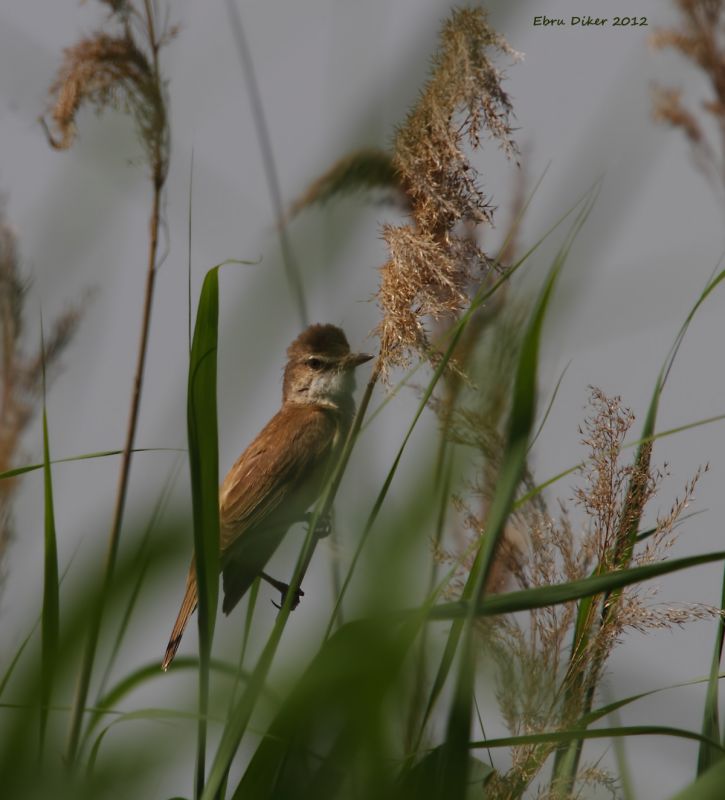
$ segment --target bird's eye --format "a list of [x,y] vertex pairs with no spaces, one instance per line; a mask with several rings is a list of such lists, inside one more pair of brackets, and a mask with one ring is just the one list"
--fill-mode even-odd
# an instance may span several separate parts
[[320,358],[314,357],[308,358],[308,364],[313,370],[318,370],[322,367],[323,363]]

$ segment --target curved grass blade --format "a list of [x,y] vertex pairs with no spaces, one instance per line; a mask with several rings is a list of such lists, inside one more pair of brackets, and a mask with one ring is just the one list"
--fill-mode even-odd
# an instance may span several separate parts
[[[0,696],[1,698],[7,685],[23,653],[42,620],[42,611],[41,614],[36,620],[32,627],[16,651],[5,673],[0,681]],[[63,582],[77,554],[80,547],[80,542],[74,551],[59,580],[59,588]]]
[[36,630],[39,620],[38,620],[23,640],[12,659],[0,683],[0,697],[2,697],[4,691],[24,651]]
[[[109,456],[122,455],[123,450],[108,450],[51,460],[50,465],[107,457]],[[0,480],[8,479],[20,476],[44,468],[44,462],[18,467],[0,473]],[[135,454],[145,452],[187,452],[183,449],[179,448],[135,448],[130,451]]]
[[218,797],[219,789],[226,779],[230,766],[250,719],[265,679],[275,655],[291,609],[290,603],[284,601],[277,617],[273,628],[256,665],[250,676],[246,687],[227,722],[211,767],[201,800],[213,800]]
[[[572,601],[607,591],[611,591],[673,572],[708,563],[725,560],[725,551],[716,551],[709,553],[619,570],[565,583],[493,595],[484,599],[474,606],[473,616],[490,616],[528,610]],[[463,601],[456,601],[435,606],[428,615],[431,620],[448,620],[465,618],[471,611],[471,603]]]
[[722,759],[697,778],[694,782],[671,798],[671,800],[722,800],[723,788],[725,784],[725,760]]
[[[717,631],[712,661],[711,670],[703,713],[702,733],[705,738],[720,741],[719,704],[719,672],[725,638],[725,621],[721,615],[717,623]],[[722,754],[708,745],[701,743],[698,754],[697,775],[701,775],[722,758]],[[725,609],[725,574],[724,572],[721,596],[721,609]]]
[[[659,372],[646,417],[634,461],[634,467],[627,489],[621,517],[622,522],[615,536],[613,563],[617,566],[629,566],[636,542],[645,501],[650,470],[650,462],[659,403],[675,359],[689,327],[696,313],[704,301],[725,278],[725,270],[722,270],[709,281],[685,319]],[[593,623],[594,597],[584,598],[578,609],[569,663],[569,673],[567,681],[570,695],[580,690],[581,678],[574,679],[575,669],[589,645],[589,630]],[[570,757],[565,757],[562,748],[557,753],[554,770],[554,784],[564,796],[572,789],[580,761],[581,745],[573,744],[568,747]],[[615,594],[604,598],[600,615],[602,622],[609,618],[618,602],[619,596],[615,589]],[[591,708],[595,687],[589,686],[583,707],[586,715]],[[606,657],[606,653],[595,653],[588,657],[601,661]]]
[[187,306],[188,328],[188,346],[189,352],[191,352],[192,342],[192,290],[191,286],[192,280],[192,210],[193,188],[194,150],[192,144],[189,171],[189,189],[187,223]]
[[[168,720],[197,720],[197,714],[172,709],[154,708],[147,708],[121,714],[102,730],[96,738],[89,754],[86,773],[90,777],[95,769],[101,745],[107,733],[119,723],[136,720],[148,721],[152,720],[164,722]],[[158,672],[158,664],[155,668]]]
[[[635,793],[633,784],[631,767],[623,737],[615,737],[612,743],[617,772],[616,772],[622,795],[622,800],[635,800]],[[619,716],[616,712],[612,718],[617,727],[622,726]]]
[[[399,679],[404,662],[425,619],[424,610],[401,626],[382,619],[359,620],[345,624],[324,643],[284,703],[258,746],[233,795],[233,800],[268,797],[294,797],[303,800],[339,796],[340,784],[356,763],[364,763],[373,767],[358,777],[357,793],[361,797],[385,796],[378,789],[375,764],[380,755],[384,736],[386,700]],[[299,775],[306,773],[307,777],[302,786]]]
[[[640,438],[624,445],[623,449],[637,447],[648,442],[653,442],[666,437],[702,426],[725,420],[725,414],[702,419],[653,434],[646,438]],[[567,476],[573,474],[584,466],[584,462],[581,462],[555,475],[533,488],[517,500],[514,506],[515,510],[522,507],[534,497],[545,489]]]
[[[405,770],[401,775],[398,789],[400,798],[406,799],[435,797],[435,794],[431,795],[431,787],[436,785],[439,772],[443,766],[445,753],[442,745],[430,751],[410,769]],[[481,788],[494,773],[494,769],[490,766],[473,757],[469,756],[469,778],[467,782],[466,798],[486,798],[487,794],[481,792]]]
[[[164,673],[159,672],[158,662],[154,661],[136,669],[123,678],[103,695],[97,702],[91,713],[84,741],[86,742],[97,726],[102,716],[135,690],[148,682],[163,677]],[[185,671],[195,671],[199,669],[200,662],[198,658],[177,656],[166,674],[170,675]],[[211,659],[209,665],[211,671],[239,680],[240,674],[238,666],[216,659]],[[265,686],[262,691],[270,700],[279,703],[279,698],[272,690]],[[248,680],[248,673],[242,672],[241,677]]]
[[[448,333],[450,338],[448,344],[435,369],[402,442],[372,509],[362,533],[328,623],[325,638],[329,637],[335,625],[335,621],[359,558],[387,494],[407,444],[419,419],[427,405],[438,382],[442,376],[464,332],[474,313],[503,285],[507,282],[544,240],[580,205],[588,206],[589,195],[585,195],[584,199],[579,201],[565,214],[497,281],[491,286],[482,287],[471,302],[470,306]],[[378,411],[383,407],[386,401],[383,401]]]
[[[710,677],[703,677],[666,686],[643,692],[612,702],[589,713],[583,722],[589,724],[611,714],[615,713],[621,708],[646,697],[666,691],[678,688],[706,683],[710,682]],[[725,673],[721,673],[716,676],[718,681],[725,678]]]
[[471,729],[475,671],[475,651],[473,645],[473,625],[476,615],[476,598],[482,597],[492,566],[498,543],[510,513],[525,468],[530,438],[535,419],[538,359],[543,323],[555,284],[576,236],[589,215],[597,194],[596,186],[581,209],[565,242],[556,257],[534,308],[522,342],[513,389],[513,395],[507,437],[499,475],[487,519],[486,531],[463,590],[463,596],[468,611],[462,621],[453,625],[448,639],[460,644],[458,672],[449,713],[441,767],[437,774],[440,788],[451,798],[465,798],[470,762],[467,747]]
[[233,0],[228,0],[227,5],[228,16],[236,50],[241,64],[260,150],[262,162],[276,220],[278,221],[278,235],[287,282],[290,288],[303,327],[308,326],[308,314],[303,282],[284,221],[284,206],[268,127],[250,49],[245,35],[239,10]]
[[306,208],[315,205],[323,205],[336,196],[377,189],[401,190],[400,177],[395,167],[391,154],[382,149],[368,148],[357,150],[348,154],[337,161],[330,168],[307,187],[303,194],[291,203],[285,219],[289,221]]
[[148,571],[149,561],[149,552],[148,547],[151,535],[161,517],[170,497],[172,489],[179,472],[181,463],[178,459],[172,471],[168,476],[145,530],[138,548],[136,557],[137,575],[126,605],[97,694],[97,702],[104,694],[114,664],[121,647],[127,629],[136,606],[136,603]]
[[555,402],[557,396],[563,380],[568,369],[572,362],[570,360],[565,366],[560,375],[555,386],[551,397],[543,416],[537,429],[531,438],[528,450],[530,451],[533,447],[541,434]]
[[39,750],[39,761],[43,760],[48,711],[51,701],[59,638],[59,584],[57,547],[55,523],[46,398],[45,361],[45,346],[41,318],[42,386],[43,399],[42,420],[43,439],[44,507],[44,581],[41,632],[42,636]]
[[575,742],[579,740],[623,737],[630,736],[657,735],[669,736],[707,743],[725,753],[725,749],[717,742],[708,740],[699,733],[674,727],[649,725],[639,725],[635,726],[624,726],[595,729],[575,729],[497,738],[471,742],[468,747],[475,748],[484,748],[513,747],[521,745],[554,742]]
[[419,745],[429,717],[447,678],[464,634],[457,681],[448,721],[444,766],[439,773],[440,787],[455,798],[464,796],[467,779],[468,759],[466,748],[471,726],[474,671],[472,643],[472,623],[476,613],[471,598],[481,596],[493,561],[497,543],[513,505],[515,495],[525,465],[529,439],[534,420],[538,351],[544,316],[556,281],[575,238],[590,212],[598,190],[598,184],[587,195],[563,244],[554,260],[545,284],[534,309],[520,351],[506,446],[495,494],[488,515],[487,534],[477,554],[463,592],[466,613],[452,625],[426,707],[418,739]]
[[209,665],[218,597],[219,551],[218,466],[218,443],[216,389],[217,380],[218,304],[218,266],[207,272],[201,290],[190,357],[187,403],[187,419],[194,536],[194,547],[198,594],[198,618],[200,659],[199,682],[199,713],[195,786],[196,796],[200,797],[205,781],[206,730],[209,688]]
[[[249,640],[261,580],[258,576],[253,582],[250,588],[242,642],[238,664],[231,693],[226,723],[227,727],[229,725],[231,716],[237,701],[237,696],[243,671],[243,667]],[[218,792],[218,797],[223,799],[226,795],[227,786],[229,774],[228,768],[221,782]]]

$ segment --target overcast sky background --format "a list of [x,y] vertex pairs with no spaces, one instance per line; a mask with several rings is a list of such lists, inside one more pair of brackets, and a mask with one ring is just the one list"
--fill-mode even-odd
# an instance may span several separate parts
[[[546,2],[488,2],[491,22],[526,58],[506,70],[530,182],[549,168],[524,223],[523,242],[529,246],[602,175],[605,181],[596,206],[569,259],[549,315],[540,376],[542,397],[547,398],[565,364],[571,363],[533,460],[540,481],[581,460],[578,432],[590,383],[623,398],[642,422],[658,370],[685,316],[722,255],[722,209],[692,164],[683,137],[650,121],[650,82],[678,85],[693,102],[707,95],[704,80],[677,55],[648,50],[647,34],[674,18],[669,1],[550,0]],[[92,286],[97,291],[48,397],[51,444],[56,457],[122,447],[136,350],[146,257],[149,190],[131,122],[119,114],[81,115],[79,140],[69,153],[52,152],[37,121],[63,49],[103,18],[101,4],[59,0],[4,0],[0,10],[0,191],[6,198],[6,218],[17,228],[25,271],[33,280],[27,303],[27,338],[35,342],[39,309],[50,320]],[[192,257],[194,298],[207,269],[226,258],[263,259],[259,265],[223,269],[219,373],[220,469],[223,474],[277,406],[284,349],[301,327],[284,279],[271,204],[225,4],[172,0],[169,13],[183,28],[161,59],[169,84],[172,138],[171,170],[165,200],[169,254],[160,269],[137,446],[185,448],[187,328],[187,223],[191,151],[194,155]],[[304,3],[254,0],[240,5],[268,121],[283,197],[289,202],[336,159],[359,146],[385,146],[422,86],[448,4],[437,0],[310,0]],[[366,337],[379,319],[372,297],[385,254],[378,225],[391,217],[386,207],[351,199],[295,219],[289,232],[302,271],[312,320],[342,323],[354,348],[376,348]],[[651,511],[665,511],[700,464],[712,465],[698,487],[694,510],[708,510],[688,523],[673,556],[723,548],[725,424],[719,423],[662,440],[654,456],[672,472]],[[680,352],[662,403],[658,428],[666,429],[725,412],[725,375],[722,364],[724,294],[719,289],[702,308]],[[611,699],[700,676],[709,668],[715,623],[701,623],[670,633],[628,636],[609,665],[608,690]],[[59,466],[54,473],[61,568],[82,542],[78,563],[100,557],[105,542],[119,463],[109,459]],[[42,580],[42,477],[25,477],[16,507],[17,532],[0,607],[0,654],[12,653],[40,608]],[[350,552],[362,524],[353,509],[370,507],[417,398],[411,392],[380,418],[362,441],[339,505],[350,508],[343,557]],[[660,800],[691,780],[696,762],[696,744],[644,736],[628,743],[639,799]],[[179,603],[185,556],[180,545],[179,576],[158,603],[144,609],[143,626],[133,632],[118,672],[160,656]],[[621,721],[700,728],[703,689],[691,686],[625,709]],[[135,458],[128,504],[128,523],[144,522],[177,456],[152,452]],[[662,580],[661,600],[719,603],[720,567],[712,566]],[[551,16],[633,14],[648,16],[649,28],[534,28],[534,14]],[[485,148],[476,162],[503,221],[516,174],[493,147]],[[428,419],[411,442],[386,512],[393,514],[415,465],[427,457],[434,422]],[[292,653],[314,624],[315,604],[304,602],[285,646]],[[24,440],[27,458],[36,461],[41,451],[39,425]],[[319,555],[307,583],[327,581],[327,555]],[[543,277],[548,262],[537,257],[527,271],[532,286]],[[187,498],[185,462],[175,489],[179,504]],[[242,617],[221,623],[218,634],[239,629]],[[193,652],[195,631],[182,646]],[[568,483],[557,494],[571,497]],[[189,785],[184,774],[175,790]]]

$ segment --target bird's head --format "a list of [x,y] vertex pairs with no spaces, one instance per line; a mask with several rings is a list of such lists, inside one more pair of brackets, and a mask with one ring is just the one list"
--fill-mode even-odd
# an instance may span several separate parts
[[354,368],[370,360],[373,356],[363,353],[351,353],[346,336],[340,328],[330,324],[314,324],[305,329],[289,346],[287,352],[288,359],[284,374],[283,391],[283,402],[324,405],[335,408],[350,400],[355,387]]

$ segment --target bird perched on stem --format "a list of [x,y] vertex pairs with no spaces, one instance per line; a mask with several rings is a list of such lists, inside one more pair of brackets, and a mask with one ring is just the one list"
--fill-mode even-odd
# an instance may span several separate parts
[[[224,613],[228,614],[259,576],[285,596],[290,586],[271,577],[263,570],[290,526],[306,517],[307,510],[320,495],[350,428],[354,414],[354,369],[372,358],[369,354],[351,352],[344,332],[332,324],[309,325],[287,349],[288,360],[284,372],[282,406],[233,465],[220,487],[220,542]],[[187,623],[198,602],[195,566],[193,560],[188,575],[184,597],[161,667],[166,670],[174,658]],[[302,592],[299,588],[292,607],[297,605]]]

